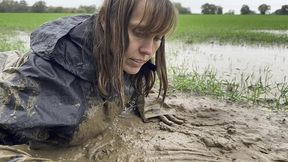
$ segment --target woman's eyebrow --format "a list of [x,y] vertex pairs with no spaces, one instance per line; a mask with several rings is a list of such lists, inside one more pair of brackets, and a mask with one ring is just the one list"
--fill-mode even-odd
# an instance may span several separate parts
[[135,28],[145,28],[146,25],[145,24],[141,24],[137,22],[138,23],[130,23],[129,26],[134,29]]

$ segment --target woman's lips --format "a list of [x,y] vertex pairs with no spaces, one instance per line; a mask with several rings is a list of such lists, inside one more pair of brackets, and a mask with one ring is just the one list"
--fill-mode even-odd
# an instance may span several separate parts
[[143,65],[143,63],[144,65],[146,61],[144,60],[139,59],[135,59],[131,58],[130,61],[131,59],[131,65],[134,66],[139,67]]

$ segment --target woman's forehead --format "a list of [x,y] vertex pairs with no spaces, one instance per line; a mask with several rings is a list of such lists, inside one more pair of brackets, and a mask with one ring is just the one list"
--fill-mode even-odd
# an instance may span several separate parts
[[145,33],[152,33],[161,35],[165,35],[175,26],[176,22],[176,13],[173,6],[170,1],[166,0],[136,0],[136,3],[132,12],[129,22],[129,28],[140,30]]
[[129,24],[132,25],[139,25],[141,23],[145,23],[145,17],[144,19],[145,12],[146,0],[139,0],[137,4],[136,2],[136,6],[133,11],[131,17]]

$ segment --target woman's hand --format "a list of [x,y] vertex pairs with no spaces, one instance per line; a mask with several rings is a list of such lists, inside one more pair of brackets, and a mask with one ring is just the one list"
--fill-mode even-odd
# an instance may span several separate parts
[[164,123],[170,126],[175,124],[180,125],[184,123],[186,119],[178,115],[174,115],[178,113],[175,110],[175,108],[171,108],[169,105],[165,104],[161,105],[160,102],[161,102],[157,97],[157,96],[153,98],[154,97],[148,98],[146,100],[146,104],[144,104],[145,102],[144,96],[141,96],[137,98],[137,103],[139,112],[144,122],[155,121],[159,121]]

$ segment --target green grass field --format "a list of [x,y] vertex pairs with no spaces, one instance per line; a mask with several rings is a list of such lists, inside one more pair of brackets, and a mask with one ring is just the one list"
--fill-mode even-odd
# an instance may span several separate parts
[[72,15],[73,14],[69,14],[57,13],[58,14],[50,13],[43,13],[45,14],[37,13],[0,13],[0,29],[9,30],[21,30],[30,32],[34,30],[38,27],[45,22],[55,19],[59,18],[60,17]]
[[[288,36],[277,35],[266,33],[260,33],[252,32],[252,30],[288,30],[288,16],[264,15],[249,15],[245,16],[241,15],[179,15],[179,22],[176,30],[171,37],[173,39],[179,39],[189,43],[199,42],[216,41],[220,43],[232,43],[241,44],[245,43],[260,44],[288,44]],[[20,30],[30,32],[34,30],[45,22],[61,17],[71,15],[73,14],[59,14],[45,13],[41,14],[29,13],[0,13],[0,33],[5,34],[13,32],[15,30]]]
[[176,38],[184,40],[189,43],[198,42],[216,41],[222,43],[251,44],[288,44],[288,37],[266,33],[260,33],[252,32],[252,30],[288,30],[288,16],[264,15],[212,15],[180,15],[178,26],[175,34],[174,35]]

